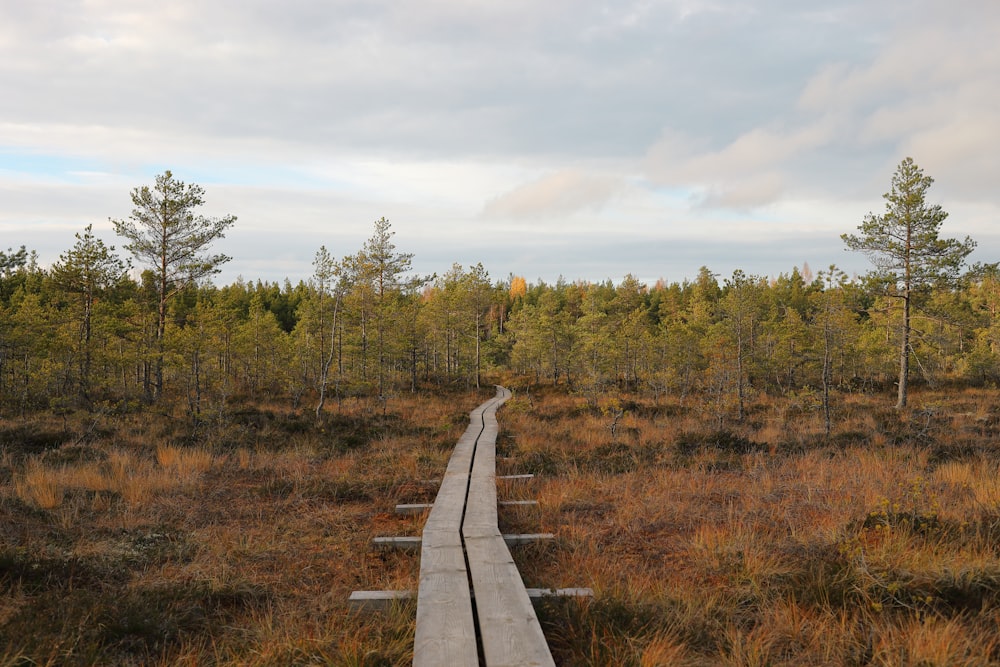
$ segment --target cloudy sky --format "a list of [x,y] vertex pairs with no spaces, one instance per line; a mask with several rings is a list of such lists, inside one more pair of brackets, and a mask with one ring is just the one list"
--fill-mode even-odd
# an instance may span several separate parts
[[851,272],[865,272],[867,260],[844,250],[839,234],[855,231],[867,211],[881,212],[894,167],[907,155],[936,180],[929,197],[950,213],[944,234],[979,241],[972,261],[1000,260],[1000,5],[996,0],[618,0],[71,0],[0,0],[0,250],[25,244],[47,264],[74,244],[74,235],[90,223],[102,240],[120,246],[109,220],[131,213],[130,191],[167,170],[206,189],[206,216],[237,215],[238,222],[215,248],[234,257],[216,281],[305,279],[320,244],[338,256],[357,251],[380,216],[390,218],[398,250],[415,254],[413,268],[424,274],[482,262],[493,278],[620,280],[629,272],[644,281],[692,279],[703,264],[725,278],[735,269],[773,277],[807,263],[815,272],[833,263]]

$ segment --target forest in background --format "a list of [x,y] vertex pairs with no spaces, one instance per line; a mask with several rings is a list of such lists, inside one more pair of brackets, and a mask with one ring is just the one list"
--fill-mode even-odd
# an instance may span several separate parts
[[[851,249],[881,253],[871,275],[851,278],[833,265],[815,274],[805,265],[773,278],[736,271],[722,279],[705,266],[693,280],[647,285],[628,275],[619,282],[528,282],[516,275],[495,281],[483,265],[453,266],[437,276],[412,276],[411,255],[395,248],[390,222],[380,218],[362,249],[338,259],[323,246],[315,254],[312,278],[297,284],[239,280],[220,287],[207,280],[229,257],[205,253],[236,218],[209,219],[196,215],[205,191],[163,174],[152,188],[136,188],[131,195],[135,208],[129,221],[112,221],[138,265],[134,267],[87,227],[53,267],[43,268],[25,248],[0,254],[0,410],[9,415],[78,408],[114,411],[167,401],[184,407],[196,426],[245,401],[287,402],[292,408],[321,411],[330,402],[363,395],[379,400],[426,385],[479,387],[485,377],[567,386],[596,405],[599,397],[617,392],[694,397],[716,422],[741,421],[755,396],[769,393],[795,397],[830,416],[831,396],[838,391],[889,391],[900,382],[900,339],[904,336],[905,378],[929,385],[995,383],[1000,375],[1000,276],[995,265],[963,266],[974,243],[938,240],[937,229],[946,214],[923,201],[930,180],[907,158],[896,173],[884,216],[869,215],[861,227],[867,238],[843,236]],[[910,267],[887,267],[878,260],[893,253],[891,228],[887,247],[872,248],[873,227],[913,213],[929,237],[912,242],[930,257],[922,280],[909,281]],[[949,267],[938,260],[950,249]]]

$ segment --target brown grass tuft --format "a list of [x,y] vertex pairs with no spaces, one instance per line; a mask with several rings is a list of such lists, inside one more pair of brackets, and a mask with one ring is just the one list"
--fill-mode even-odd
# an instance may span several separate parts
[[24,472],[15,479],[15,494],[23,501],[42,509],[53,509],[62,505],[65,492],[60,471],[48,468],[37,462],[31,461]]

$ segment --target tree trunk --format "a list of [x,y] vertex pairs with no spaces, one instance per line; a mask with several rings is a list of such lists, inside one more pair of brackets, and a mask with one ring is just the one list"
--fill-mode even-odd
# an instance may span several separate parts
[[480,323],[481,315],[477,310],[476,317],[476,349],[475,353],[476,357],[476,367],[475,371],[476,375],[476,388],[478,391],[481,387],[481,379],[480,375],[481,363]]
[[903,409],[907,406],[908,390],[909,352],[910,338],[910,295],[908,291],[903,295],[903,318],[901,328],[900,359],[900,365],[898,385],[898,397],[896,409]]
[[331,329],[330,348],[326,359],[322,362],[319,383],[319,399],[315,410],[316,420],[320,419],[325,402],[326,396],[326,387],[330,369],[337,351],[337,321],[339,310],[340,298],[339,293],[335,298]]
[[[829,440],[831,429],[830,390],[832,382],[832,333],[828,319],[824,324],[824,344],[822,378],[822,404],[824,416],[825,435]],[[829,318],[829,313],[825,316]]]
[[165,335],[166,307],[167,303],[165,298],[161,298],[159,306],[157,332],[157,343],[155,361],[155,372],[153,388],[153,396],[154,400],[159,400],[162,396],[164,381],[163,362],[165,354]]
[[744,421],[745,408],[744,374],[743,361],[744,352],[743,347],[743,333],[741,327],[737,333],[737,384],[738,412],[737,421],[741,423]]
[[411,344],[410,374],[411,384],[411,393],[416,393],[417,389],[417,346],[414,340]]
[[89,291],[85,293],[85,301],[83,335],[83,359],[79,389],[80,393],[80,398],[83,405],[89,407],[90,403],[89,394],[89,390],[92,362],[91,340],[92,336],[92,323],[93,295]]

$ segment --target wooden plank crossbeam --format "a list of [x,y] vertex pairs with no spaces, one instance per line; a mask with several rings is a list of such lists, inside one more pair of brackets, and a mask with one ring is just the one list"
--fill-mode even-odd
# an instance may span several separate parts
[[[429,510],[433,507],[433,503],[410,503],[406,504],[396,504],[395,509],[396,514],[419,514]],[[498,505],[502,507],[533,507],[538,505],[538,502],[534,500],[511,500],[507,501],[499,501]]]
[[411,591],[353,591],[349,598],[349,606],[356,611],[381,611],[389,609],[395,604],[399,604],[407,602],[415,597]]
[[[395,605],[404,604],[416,599],[416,592],[408,590],[379,590],[375,591],[355,591],[350,595],[349,604],[354,611],[384,611],[390,609]],[[547,598],[576,598],[593,597],[593,590],[589,588],[565,588],[557,589],[529,588],[525,590],[532,601]]]
[[[373,537],[373,545],[385,549],[408,551],[419,551],[422,547],[423,538],[408,536]],[[555,535],[551,533],[535,533],[531,534],[502,534],[503,539],[508,546],[517,546],[553,540]]]

